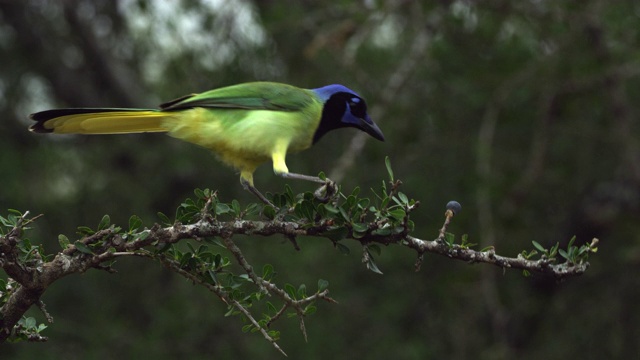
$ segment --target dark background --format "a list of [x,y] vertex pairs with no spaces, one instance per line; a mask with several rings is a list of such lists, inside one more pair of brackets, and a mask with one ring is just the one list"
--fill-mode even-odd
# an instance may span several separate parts
[[[384,157],[389,155],[404,192],[423,203],[415,214],[416,236],[430,240],[437,235],[446,202],[454,198],[464,206],[450,229],[482,247],[494,244],[499,254],[513,256],[536,241],[548,246],[558,241],[564,244],[575,234],[580,244],[599,236],[600,248],[586,274],[563,283],[484,265],[470,265],[429,254],[420,272],[413,273],[414,252],[395,246],[384,250],[378,262],[385,276],[366,271],[356,243],[350,256],[343,256],[324,239],[300,239],[300,253],[280,238],[250,238],[237,240],[255,266],[275,264],[279,282],[304,283],[313,289],[318,278],[327,279],[338,305],[319,304],[318,314],[306,319],[309,342],[305,343],[295,319],[281,320],[282,346],[292,359],[362,358],[373,359],[484,359],[635,358],[640,352],[640,275],[640,141],[638,100],[640,93],[640,4],[636,1],[338,1],[332,2],[300,1],[0,1],[0,208],[44,213],[29,236],[55,253],[59,232],[74,237],[76,225],[96,226],[104,213],[122,225],[135,213],[149,225],[158,220],[156,211],[170,214],[195,187],[219,189],[222,200],[256,201],[238,184],[238,175],[215,160],[207,151],[159,134],[116,136],[45,136],[28,133],[28,113],[55,107],[151,107],[184,94],[247,81],[270,80],[309,88],[342,82],[368,99],[371,115],[387,136],[385,144],[364,138],[351,129],[332,133],[307,152],[288,157],[290,170],[314,175],[321,169],[348,189],[377,187],[386,176]],[[120,260],[116,276],[96,271],[68,277],[53,285],[42,298],[56,321],[45,333],[51,340],[42,344],[6,344],[0,347],[2,358],[20,359],[159,358],[283,358],[257,334],[242,334],[239,319],[222,317],[227,309],[214,295],[143,259]],[[273,175],[269,165],[256,172],[256,186],[265,191],[282,191],[285,181]],[[310,191],[309,183],[292,182],[293,191]],[[28,314],[45,321],[37,310]]]

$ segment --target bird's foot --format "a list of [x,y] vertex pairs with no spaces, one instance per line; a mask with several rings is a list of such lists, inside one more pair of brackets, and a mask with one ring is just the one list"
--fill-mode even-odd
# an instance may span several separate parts
[[314,195],[316,199],[323,203],[327,203],[337,194],[338,190],[337,184],[333,181],[327,178],[326,179],[325,183],[314,192]]

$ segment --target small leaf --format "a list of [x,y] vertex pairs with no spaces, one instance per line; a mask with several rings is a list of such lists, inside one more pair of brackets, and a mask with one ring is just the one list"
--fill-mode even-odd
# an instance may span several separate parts
[[383,274],[377,266],[372,256],[370,255],[369,254],[369,258],[367,262],[366,261],[367,269],[368,269],[375,273],[382,275],[384,275]]
[[92,229],[86,226],[79,226],[78,228],[77,226],[78,233],[81,235],[91,235],[95,233]]
[[204,199],[205,198],[205,194],[203,190],[198,188],[197,187],[194,191],[195,196],[200,199]]
[[135,231],[142,226],[142,222],[141,218],[136,215],[132,215],[129,220],[129,232],[133,232]]
[[268,312],[273,314],[277,313],[277,309],[276,308],[271,302],[267,301],[266,303],[268,311]]
[[369,224],[363,223],[353,223],[352,225],[353,231],[361,233],[365,233],[369,230],[368,225]]
[[79,251],[86,254],[93,254],[93,251],[85,244],[79,241],[75,241],[74,244],[74,245],[78,251]]
[[399,221],[403,220],[406,215],[406,213],[403,209],[397,208],[390,211],[389,210],[389,215],[395,219]]
[[25,319],[24,324],[25,328],[30,329],[32,329],[36,327],[36,322],[35,318],[31,317],[29,317]]
[[381,228],[377,229],[372,232],[373,235],[382,236],[388,236],[392,234],[392,229],[387,227],[388,228]]
[[304,310],[304,315],[311,315],[317,312],[317,307],[313,305],[308,305]]
[[388,156],[386,156],[385,159],[385,163],[387,171],[389,175],[390,179],[393,183],[394,180],[394,178],[393,169],[392,171],[390,160]]
[[157,215],[160,219],[163,224],[167,225],[171,225],[172,223],[168,216],[161,212],[157,212]]
[[329,284],[328,280],[320,279],[318,281],[318,292],[321,292],[327,289]]
[[246,333],[252,330],[254,326],[252,325],[254,324],[247,324],[242,327],[242,332]]
[[264,216],[271,220],[275,218],[276,214],[276,213],[275,209],[271,206],[270,205],[266,205],[263,209],[263,212]]
[[61,235],[58,235],[58,240],[60,245],[62,249],[66,249],[69,247],[70,243],[70,242],[67,236],[63,234],[59,234]]
[[446,234],[445,232],[445,236],[444,238],[446,243],[451,246],[452,245],[455,243],[455,235],[447,232]]
[[230,212],[231,210],[231,209],[227,204],[221,203],[216,203],[215,210],[215,214],[218,215],[226,214]]
[[305,284],[301,284],[298,289],[297,294],[300,297],[298,298],[302,298],[306,297],[306,286]]
[[339,209],[334,206],[330,204],[324,204],[324,208],[329,212],[335,214],[339,213]]
[[263,271],[262,278],[266,280],[267,280],[270,278],[274,271],[274,267],[270,264],[265,264],[263,267]]
[[348,221],[350,220],[348,215],[344,209],[343,207],[339,207],[339,211],[342,216],[344,220]]
[[110,219],[109,215],[104,215],[101,220],[99,224],[97,229],[100,230],[102,230],[108,228],[110,224]]
[[571,260],[569,254],[563,249],[559,249],[558,252],[561,256],[567,260]]
[[233,208],[233,214],[237,216],[238,215],[240,214],[241,210],[240,203],[235,199],[233,199],[231,205],[232,210]]
[[295,300],[296,298],[296,291],[293,285],[286,283],[284,286],[285,291],[286,291],[291,298]]
[[532,241],[533,246],[539,251],[543,253],[547,251],[546,250],[542,245],[535,241]]

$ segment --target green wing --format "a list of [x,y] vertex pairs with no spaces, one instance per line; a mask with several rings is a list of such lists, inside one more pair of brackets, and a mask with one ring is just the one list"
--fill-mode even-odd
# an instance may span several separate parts
[[289,85],[285,84],[270,82],[252,82],[225,87],[208,91],[198,94],[187,95],[169,102],[160,105],[160,108],[165,111],[186,109],[195,107],[214,108],[224,108],[258,110],[299,111],[313,103],[314,99],[310,91]]

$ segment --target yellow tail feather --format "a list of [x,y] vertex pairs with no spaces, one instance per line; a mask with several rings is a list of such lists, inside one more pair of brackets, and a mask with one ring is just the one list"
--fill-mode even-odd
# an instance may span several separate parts
[[164,125],[164,120],[174,114],[170,112],[152,111],[110,111],[108,112],[103,112],[76,114],[60,116],[46,121],[43,125],[44,128],[51,130],[55,133],[66,134],[120,134],[150,132],[167,132],[168,130]]

